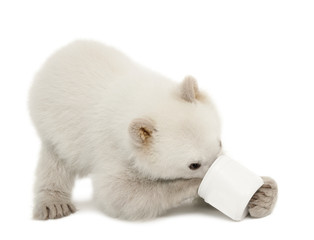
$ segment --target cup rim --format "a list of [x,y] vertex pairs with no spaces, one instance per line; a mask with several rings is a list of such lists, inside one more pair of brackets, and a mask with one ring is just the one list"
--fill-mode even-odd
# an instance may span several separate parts
[[208,177],[211,175],[212,174],[210,174],[218,163],[216,162],[219,162],[219,159],[224,158],[229,158],[229,157],[225,155],[221,155],[217,158],[216,159],[209,168],[206,173],[202,180],[202,181],[199,187],[198,193],[200,196],[200,191],[201,193],[204,187],[204,182],[206,182]]

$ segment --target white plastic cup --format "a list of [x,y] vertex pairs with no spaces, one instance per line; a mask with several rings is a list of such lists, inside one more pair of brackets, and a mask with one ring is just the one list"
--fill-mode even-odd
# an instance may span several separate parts
[[247,205],[254,194],[263,184],[262,178],[227,156],[221,155],[212,165],[207,172],[200,185],[198,192],[199,196],[203,198],[208,203],[229,217],[234,220],[239,221],[246,217],[248,213]]

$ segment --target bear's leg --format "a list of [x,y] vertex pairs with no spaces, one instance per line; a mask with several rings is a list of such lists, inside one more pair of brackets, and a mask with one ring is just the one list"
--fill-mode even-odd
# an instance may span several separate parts
[[249,214],[253,217],[257,218],[264,217],[270,214],[272,211],[275,205],[277,198],[278,190],[276,182],[272,179],[268,177],[262,177],[264,181],[264,183],[260,189],[254,194],[250,201],[248,206],[249,208]]
[[[191,203],[198,197],[197,191],[202,179],[187,179],[165,180],[141,180],[117,178],[113,186],[106,186],[106,189],[115,189],[104,195],[108,199],[104,199],[100,196],[97,197],[104,201],[100,204],[104,204],[103,208],[111,215],[120,218],[131,220],[147,219],[156,217],[164,213],[168,210],[179,206]],[[94,192],[102,193],[99,190]]]
[[34,186],[35,193],[33,215],[34,218],[39,220],[54,219],[63,217],[75,212],[76,210],[74,206],[71,202],[71,194],[72,188],[74,184],[75,175],[65,166],[64,161],[58,157],[54,150],[53,146],[43,142],[39,162],[37,167],[35,187]]
[[145,194],[146,200],[146,206],[143,211],[147,211],[147,216],[151,215],[150,211],[152,211],[152,216],[156,216],[160,215],[164,213],[168,210],[174,208],[184,205],[192,204],[194,200],[199,199],[198,193],[198,189],[202,179],[196,178],[192,179],[181,179],[165,181],[161,181],[153,183],[150,189],[151,194]]

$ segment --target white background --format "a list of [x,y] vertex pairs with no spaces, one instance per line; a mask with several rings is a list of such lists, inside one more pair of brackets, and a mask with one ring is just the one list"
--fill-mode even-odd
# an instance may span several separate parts
[[[0,239],[63,239],[67,238],[94,239],[199,239],[275,239],[284,238],[313,239],[313,218],[314,210],[313,178],[314,94],[314,10],[313,1],[279,1],[275,0],[249,1],[79,1],[6,1],[0,0],[0,162],[0,191]],[[27,107],[27,95],[33,76],[47,57],[56,49],[78,38],[98,40],[121,49],[137,61],[179,82],[186,74],[193,74],[198,80],[200,88],[207,91],[215,101],[223,121],[223,143],[228,154],[259,174],[272,176],[279,184],[279,199],[275,210],[271,216],[261,219],[246,219],[241,222],[234,222],[210,207],[202,208],[188,208],[175,210],[164,216],[152,221],[131,223],[111,218],[97,211],[90,200],[92,191],[89,180],[79,180],[74,190],[74,201],[80,210],[69,217],[52,221],[35,221],[31,219],[32,205],[32,187],[40,143],[28,116]]]

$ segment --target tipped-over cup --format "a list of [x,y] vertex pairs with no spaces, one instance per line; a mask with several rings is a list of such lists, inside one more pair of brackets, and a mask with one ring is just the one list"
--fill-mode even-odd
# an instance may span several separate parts
[[224,155],[217,158],[207,172],[200,185],[198,192],[199,196],[203,198],[208,203],[229,217],[234,220],[239,221],[246,217],[248,213],[247,205],[254,194],[263,184],[262,178],[229,157]]

